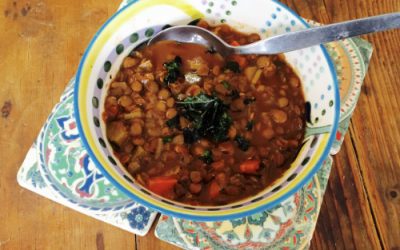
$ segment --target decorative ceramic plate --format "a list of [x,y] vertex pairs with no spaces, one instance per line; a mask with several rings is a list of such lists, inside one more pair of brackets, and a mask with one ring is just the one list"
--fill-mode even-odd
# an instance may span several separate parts
[[37,148],[35,144],[30,149],[21,167],[18,172],[17,179],[18,183],[23,187],[62,205],[68,207],[99,220],[110,224],[134,234],[142,236],[147,234],[156,217],[157,213],[138,204],[132,207],[128,210],[120,211],[115,211],[111,210],[107,212],[103,212],[99,213],[95,210],[91,210],[76,206],[75,204],[64,198],[57,193],[54,192],[54,188],[49,186],[42,175],[41,171],[39,169],[37,158]]
[[347,132],[351,117],[356,106],[361,90],[361,89],[373,50],[371,44],[359,38],[353,38],[326,44],[326,47],[335,65],[339,83],[341,100],[340,121],[339,125],[331,151],[331,155],[338,153],[343,142],[345,133]]
[[129,209],[135,205],[135,203],[110,183],[99,171],[95,166],[82,146],[74,118],[73,111],[73,99],[71,94],[65,97],[64,101],[57,105],[45,124],[40,134],[37,147],[40,170],[47,184],[59,195],[70,202],[80,207],[98,212],[117,211]]

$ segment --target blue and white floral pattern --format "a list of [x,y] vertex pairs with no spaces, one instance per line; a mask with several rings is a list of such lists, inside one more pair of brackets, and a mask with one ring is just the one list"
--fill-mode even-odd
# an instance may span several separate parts
[[131,211],[127,216],[130,225],[133,229],[137,229],[141,230],[144,229],[147,225],[151,214],[148,209],[142,206],[140,206],[131,210]]

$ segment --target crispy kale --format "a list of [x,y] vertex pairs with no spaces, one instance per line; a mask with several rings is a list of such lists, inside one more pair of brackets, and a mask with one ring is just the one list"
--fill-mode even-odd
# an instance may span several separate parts
[[238,136],[235,137],[235,141],[237,142],[239,148],[243,151],[247,151],[249,149],[250,143],[248,140],[243,137],[238,135]]
[[226,140],[228,131],[232,123],[232,117],[227,113],[228,106],[223,103],[222,100],[215,96],[212,96],[202,93],[193,97],[187,97],[183,102],[177,102],[178,107],[182,115],[191,122],[191,128],[185,132],[184,132],[185,142],[193,142],[200,138],[206,138],[216,142],[220,142]]
[[240,73],[241,71],[239,64],[235,61],[227,61],[225,65],[225,69],[229,70],[235,73]]
[[168,85],[171,83],[173,83],[177,80],[181,73],[180,70],[180,68],[182,64],[182,59],[178,56],[176,56],[175,59],[169,62],[164,63],[163,65],[166,70],[167,70],[167,74],[164,78],[164,84]]

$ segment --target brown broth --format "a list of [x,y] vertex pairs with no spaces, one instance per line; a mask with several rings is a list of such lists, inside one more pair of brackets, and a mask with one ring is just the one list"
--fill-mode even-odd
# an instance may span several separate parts
[[177,55],[181,57],[183,62],[182,69],[183,72],[187,72],[191,70],[190,69],[187,61],[192,59],[196,57],[199,57],[206,61],[212,67],[216,65],[223,66],[223,60],[221,56],[214,54],[208,53],[205,47],[197,44],[179,43],[172,41],[161,41],[150,47],[146,47],[143,51],[143,55],[147,58],[150,58],[157,71],[158,70],[162,70],[164,62],[170,61],[176,57]]

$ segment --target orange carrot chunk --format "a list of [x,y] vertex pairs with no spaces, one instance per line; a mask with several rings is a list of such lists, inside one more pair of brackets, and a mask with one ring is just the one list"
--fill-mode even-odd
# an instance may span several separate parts
[[221,188],[215,180],[211,182],[209,188],[209,198],[214,199],[212,198],[216,198],[219,195]]
[[245,160],[240,166],[240,172],[243,173],[247,173],[249,174],[254,173],[259,169],[260,165],[260,160]]
[[240,46],[240,43],[235,40],[231,42],[230,45],[235,46]]
[[154,177],[149,179],[147,183],[147,185],[148,189],[157,194],[163,196],[165,196],[171,193],[172,192],[174,187],[178,180],[173,177],[166,177],[160,176],[162,177]]

